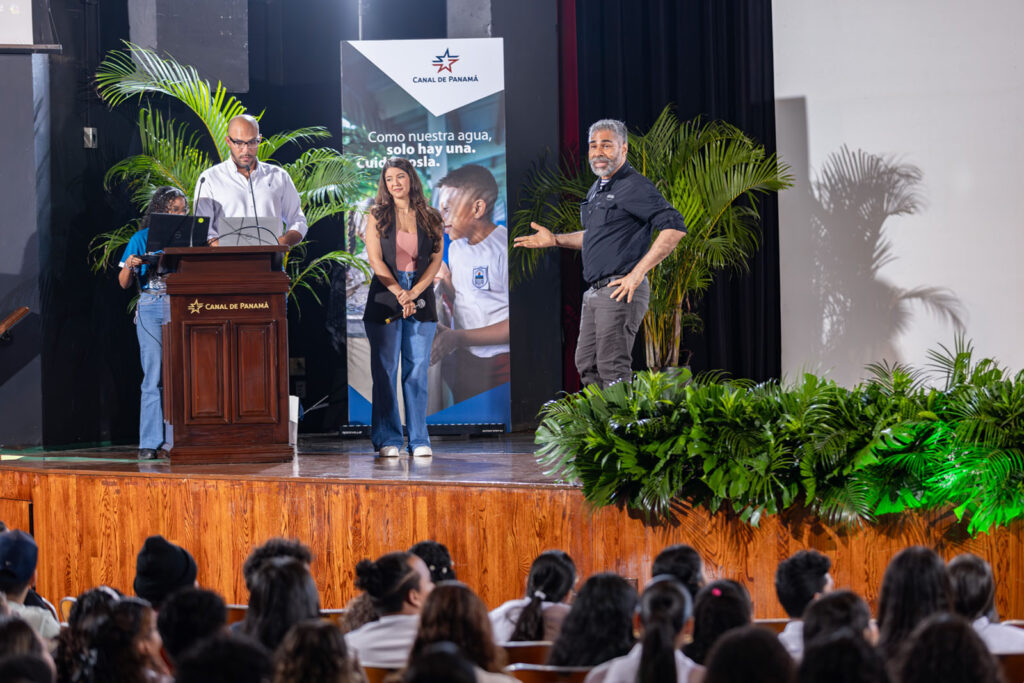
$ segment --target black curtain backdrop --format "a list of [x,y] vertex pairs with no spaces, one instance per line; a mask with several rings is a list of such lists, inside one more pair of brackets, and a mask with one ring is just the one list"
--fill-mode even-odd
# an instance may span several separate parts
[[[576,8],[580,141],[583,151],[589,123],[607,117],[623,119],[631,130],[643,130],[650,126],[666,104],[673,103],[681,120],[699,116],[723,120],[738,126],[774,153],[776,148],[774,105],[771,0],[577,0]],[[706,296],[699,312],[705,323],[704,333],[687,335],[683,346],[693,351],[693,370],[724,369],[734,376],[762,380],[781,375],[778,216],[776,199],[762,201],[762,246],[750,264],[749,274],[721,275]]]

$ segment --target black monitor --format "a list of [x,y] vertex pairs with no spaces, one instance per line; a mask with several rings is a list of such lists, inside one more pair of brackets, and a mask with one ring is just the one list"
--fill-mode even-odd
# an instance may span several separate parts
[[205,216],[154,213],[149,216],[149,232],[147,238],[147,252],[157,252],[169,247],[206,247],[210,218]]

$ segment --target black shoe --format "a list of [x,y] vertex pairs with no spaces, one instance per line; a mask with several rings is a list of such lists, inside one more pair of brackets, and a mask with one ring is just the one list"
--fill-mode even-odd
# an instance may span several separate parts
[[159,459],[159,455],[157,449],[145,448],[140,448],[138,452],[138,460],[154,460]]

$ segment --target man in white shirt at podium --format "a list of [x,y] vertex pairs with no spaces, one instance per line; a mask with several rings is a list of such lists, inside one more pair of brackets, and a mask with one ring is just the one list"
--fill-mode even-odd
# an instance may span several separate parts
[[297,191],[288,173],[277,166],[257,160],[257,150],[261,139],[258,121],[250,115],[240,115],[230,119],[227,138],[231,158],[204,171],[197,182],[193,203],[195,214],[211,217],[208,239],[210,244],[217,245],[221,238],[228,238],[231,233],[245,231],[249,244],[278,244],[292,246],[303,240],[308,228]]

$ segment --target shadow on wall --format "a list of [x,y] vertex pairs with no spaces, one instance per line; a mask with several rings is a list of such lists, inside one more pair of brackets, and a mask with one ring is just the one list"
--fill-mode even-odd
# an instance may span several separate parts
[[921,286],[910,289],[899,288],[880,278],[880,270],[899,260],[886,236],[886,222],[892,217],[917,213],[921,206],[919,190],[923,175],[920,168],[861,150],[852,150],[844,146],[829,155],[809,188],[813,201],[806,203],[810,210],[811,304],[814,309],[806,312],[812,321],[820,321],[819,333],[813,336],[808,352],[822,367],[840,370],[862,368],[864,363],[884,359],[896,362],[902,360],[894,339],[908,329],[912,321],[912,304],[922,305],[933,314],[947,320],[958,332],[963,330],[962,305],[952,291],[942,287]]

